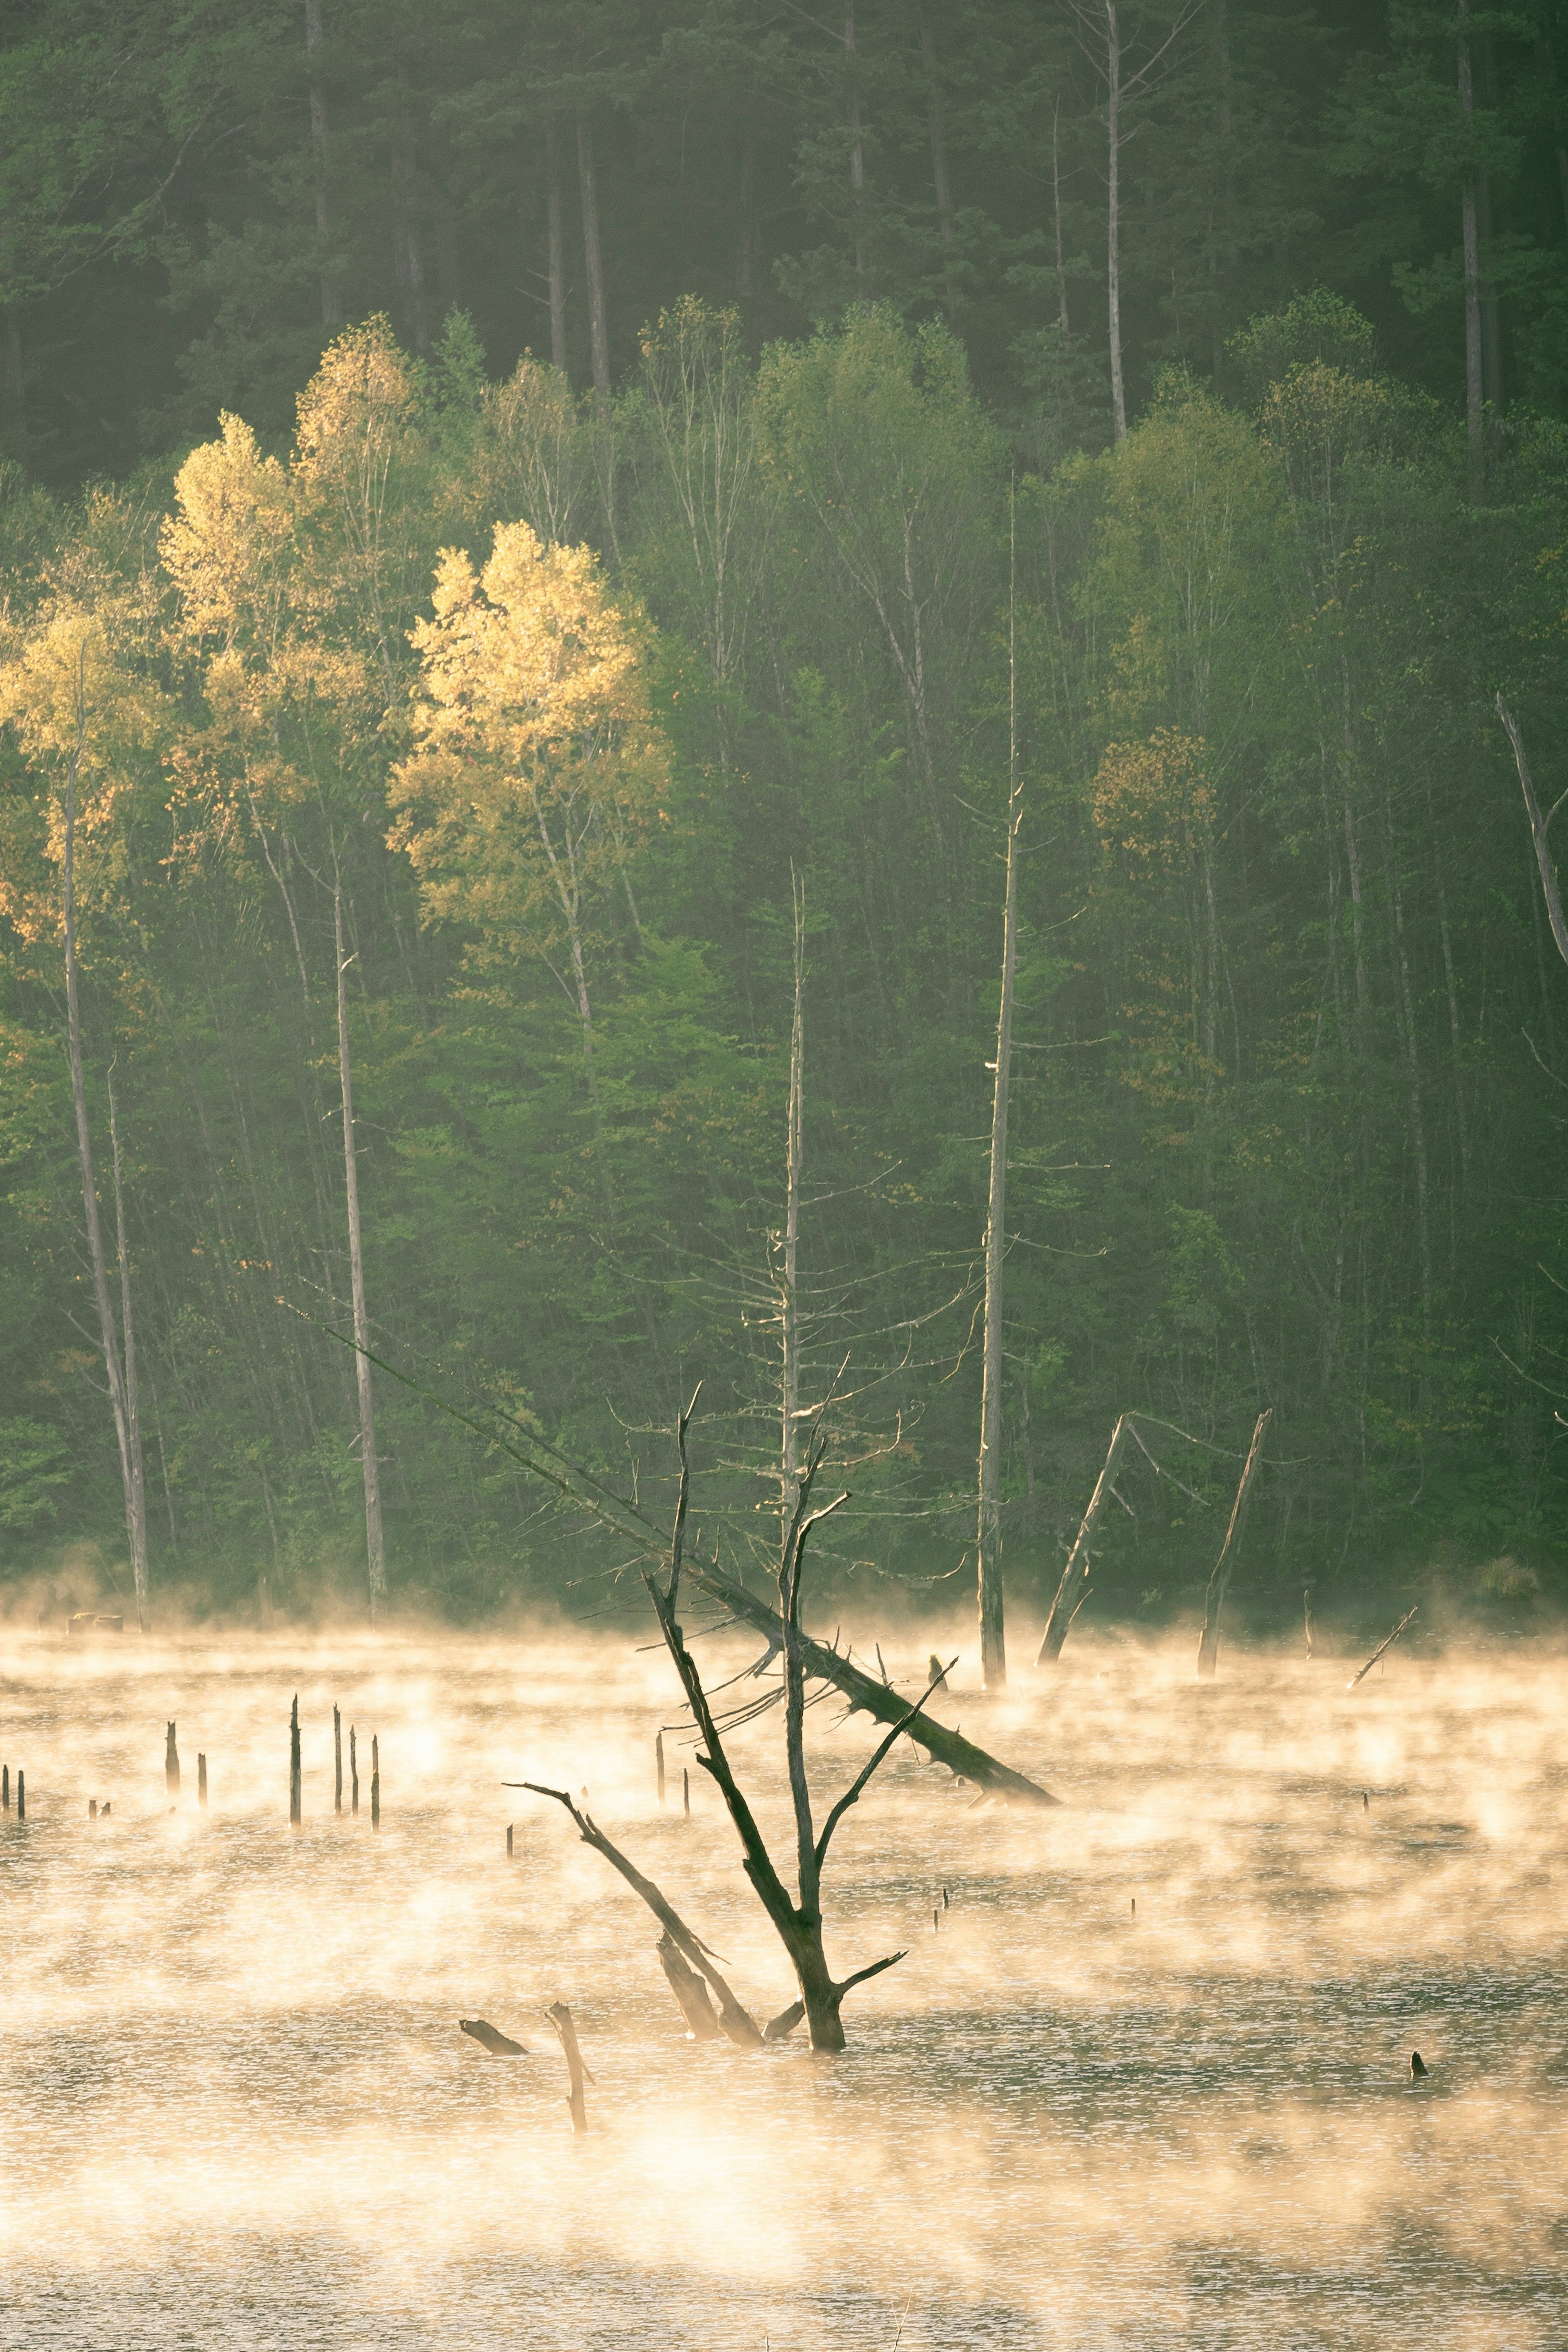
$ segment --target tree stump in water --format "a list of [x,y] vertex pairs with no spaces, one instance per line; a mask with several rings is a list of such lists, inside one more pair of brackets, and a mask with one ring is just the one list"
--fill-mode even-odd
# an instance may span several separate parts
[[584,2134],[587,2128],[584,2079],[592,2079],[583,2061],[570,2009],[563,2003],[552,2003],[546,2012],[559,2037],[568,2067],[570,2086],[567,2103],[574,2134]]
[[704,2040],[721,2037],[722,2031],[703,1979],[685,1960],[667,1929],[657,1947],[660,1965],[683,2016],[691,2038]]
[[296,1694],[292,1702],[290,1727],[289,1794],[289,1820],[291,1828],[300,1828],[302,1821],[301,1760],[298,1697]]
[[166,1793],[171,1799],[177,1800],[180,1794],[181,1780],[180,1765],[176,1741],[176,1726],[173,1720],[167,1724],[165,1760],[165,1775]]

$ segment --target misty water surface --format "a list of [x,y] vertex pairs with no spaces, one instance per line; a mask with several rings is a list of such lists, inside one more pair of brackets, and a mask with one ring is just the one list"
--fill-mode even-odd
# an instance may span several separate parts
[[[1191,1646],[1075,1638],[1056,1674],[1017,1666],[1008,1699],[985,1705],[965,1658],[949,1716],[1068,1800],[1057,1812],[1002,1812],[903,1753],[843,1827],[830,1874],[831,1957],[843,1972],[903,1943],[910,1958],[850,1999],[851,2051],[832,2063],[795,2042],[758,2055],[688,2042],[656,1964],[654,1923],[553,1805],[500,1785],[530,1777],[573,1788],[724,1956],[741,1995],[768,2015],[794,1992],[703,1774],[683,1821],[675,1738],[670,1810],[655,1807],[652,1738],[674,1716],[668,1664],[616,1638],[303,1637],[80,1644],[15,1633],[0,1643],[0,1756],[27,1773],[29,1821],[0,1825],[0,2342],[16,2348],[618,2347],[727,2352],[797,2347],[1444,2347],[1552,2352],[1568,2341],[1568,2042],[1562,1894],[1568,1810],[1563,1659],[1526,1650],[1392,1659],[1352,1697],[1343,1664],[1225,1651],[1216,1685],[1194,1685]],[[569,2001],[594,2074],[587,2139],[570,2137],[561,2055],[542,2011]],[[825,1790],[847,1778],[872,1735],[824,1705],[810,1715]],[[332,1817],[332,1701],[362,1739],[361,1817]],[[776,1713],[739,1735],[735,1751],[779,1826]],[[287,1827],[288,1715],[297,1688],[304,1727],[304,1829]],[[527,2042],[526,2058],[492,2061],[458,2032],[478,2014]],[[183,1800],[166,1811],[163,1735],[178,1720]],[[381,1735],[384,1828],[368,1824],[370,1732]],[[747,1663],[726,1634],[701,1645],[714,1675]],[[921,1633],[888,1663],[912,1676],[935,1636]],[[196,1751],[210,1758],[211,1808],[196,1809]]]

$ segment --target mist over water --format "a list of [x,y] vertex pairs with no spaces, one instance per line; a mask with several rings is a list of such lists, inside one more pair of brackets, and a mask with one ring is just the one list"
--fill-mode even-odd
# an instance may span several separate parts
[[[758,2054],[688,2041],[655,1959],[656,1923],[553,1804],[500,1784],[531,1778],[571,1789],[720,1953],[740,1996],[765,2017],[795,1990],[704,1773],[680,1816],[681,1741],[668,1734],[669,1802],[655,1804],[653,1735],[676,1720],[672,1671],[635,1630],[611,1635],[253,1637],[68,1644],[62,1636],[0,1635],[0,1757],[26,1772],[28,1821],[0,1822],[0,2342],[10,2347],[681,2347],[683,2352],[890,2347],[1442,2347],[1556,2352],[1568,2338],[1568,2036],[1562,1891],[1568,1828],[1564,1658],[1532,1648],[1395,1654],[1352,1696],[1346,1662],[1224,1648],[1216,1684],[1194,1682],[1193,1643],[1074,1636],[1057,1671],[1018,1665],[1005,1700],[982,1701],[967,1650],[945,1716],[1067,1801],[1059,1811],[1001,1811],[902,1749],[838,1832],[828,1873],[829,1958],[841,1974],[903,1944],[910,1958],[849,1998],[847,2054],[816,2060],[800,2038]],[[777,1711],[735,1736],[734,1759],[785,1859]],[[828,1796],[852,1775],[874,1733],[829,1701],[808,1715],[817,1787]],[[591,2069],[588,2137],[571,2137],[562,2056],[542,2011],[568,2001]],[[332,1702],[360,1734],[361,1813],[332,1817]],[[288,1828],[288,1708],[297,1689],[304,1734],[304,1828]],[[457,2029],[480,2016],[528,2044],[525,2058],[490,2060]],[[178,1720],[183,1797],[170,1816],[162,1771],[165,1721]],[[700,1645],[714,1682],[756,1654],[726,1633]],[[910,1633],[888,1665],[910,1681],[946,1627]],[[381,1737],[383,1829],[369,1827],[370,1734]],[[210,1809],[196,1807],[196,1751],[209,1757]]]

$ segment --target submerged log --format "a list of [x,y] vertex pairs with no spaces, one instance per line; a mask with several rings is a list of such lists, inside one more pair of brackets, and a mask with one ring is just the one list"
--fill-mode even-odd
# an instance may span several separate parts
[[482,2019],[460,2020],[458,2021],[462,2032],[475,2041],[491,2056],[514,2056],[527,2053],[526,2047],[498,2030]]
[[768,2022],[764,2030],[763,2039],[768,2044],[783,2041],[800,2024],[805,2013],[804,2000],[798,1999]]
[[[1058,1805],[1061,1801],[922,1711],[909,1727],[908,1737],[951,1770],[1000,1796],[1037,1804]],[[844,1693],[854,1707],[886,1724],[899,1723],[910,1712],[905,1699],[833,1649],[803,1633],[796,1637],[806,1676],[829,1682]],[[713,1564],[688,1560],[685,1565],[686,1577],[738,1617],[782,1646],[783,1626],[776,1612]]]
[[687,1963],[667,1928],[657,1946],[659,1963],[692,2038],[702,2041],[721,2036],[723,2030],[713,2009],[703,1978]]
[[569,2007],[563,2003],[552,2003],[546,2012],[559,2037],[568,2067],[569,2082],[568,2105],[574,2134],[584,2134],[587,2128],[584,2084],[585,2076],[591,2080],[582,2058],[574,2025]]
[[1412,2050],[1410,2063],[1410,2075],[1412,2080],[1419,2080],[1426,2078],[1429,2072],[1418,2051]]

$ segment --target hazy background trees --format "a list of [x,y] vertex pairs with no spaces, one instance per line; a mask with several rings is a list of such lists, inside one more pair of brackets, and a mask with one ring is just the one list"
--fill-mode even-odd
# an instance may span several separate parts
[[[1469,115],[1459,96],[1457,16],[1402,8],[1371,38],[1361,13],[1225,5],[1119,12],[1139,86],[1119,184],[1124,440],[1115,438],[1107,289],[1106,90],[1095,11],[860,0],[842,22],[741,6],[216,10],[63,1],[7,32],[3,673],[0,1503],[6,1573],[124,1554],[124,1503],[83,1225],[66,1039],[60,791],[83,688],[76,912],[86,1097],[108,1235],[112,1071],[153,1582],[298,1596],[364,1579],[363,1416],[351,1359],[276,1299],[347,1328],[352,1294],[336,1003],[343,982],[368,1311],[381,1349],[454,1398],[511,1412],[627,1486],[663,1475],[657,1424],[696,1381],[738,1433],[767,1391],[767,1234],[780,1217],[795,874],[808,909],[805,1284],[877,1389],[845,1411],[863,1466],[840,1571],[943,1576],[972,1540],[981,1267],[1007,789],[1008,501],[1016,522],[1020,856],[1001,1454],[1008,1584],[1047,1588],[1118,1412],[1161,1416],[1219,1450],[1178,1447],[1180,1490],[1135,1467],[1098,1585],[1104,1606],[1161,1609],[1207,1571],[1213,1513],[1258,1409],[1277,1408],[1249,1536],[1260,1590],[1511,1550],[1549,1570],[1566,1531],[1551,1385],[1563,1328],[1561,1091],[1568,1021],[1495,694],[1507,689],[1549,807],[1563,759],[1563,208],[1554,12],[1468,13]],[[385,1383],[374,1441],[392,1584],[459,1607],[568,1584],[582,1568],[509,1463]],[[754,1501],[737,1433],[723,1496],[739,1543]]]

